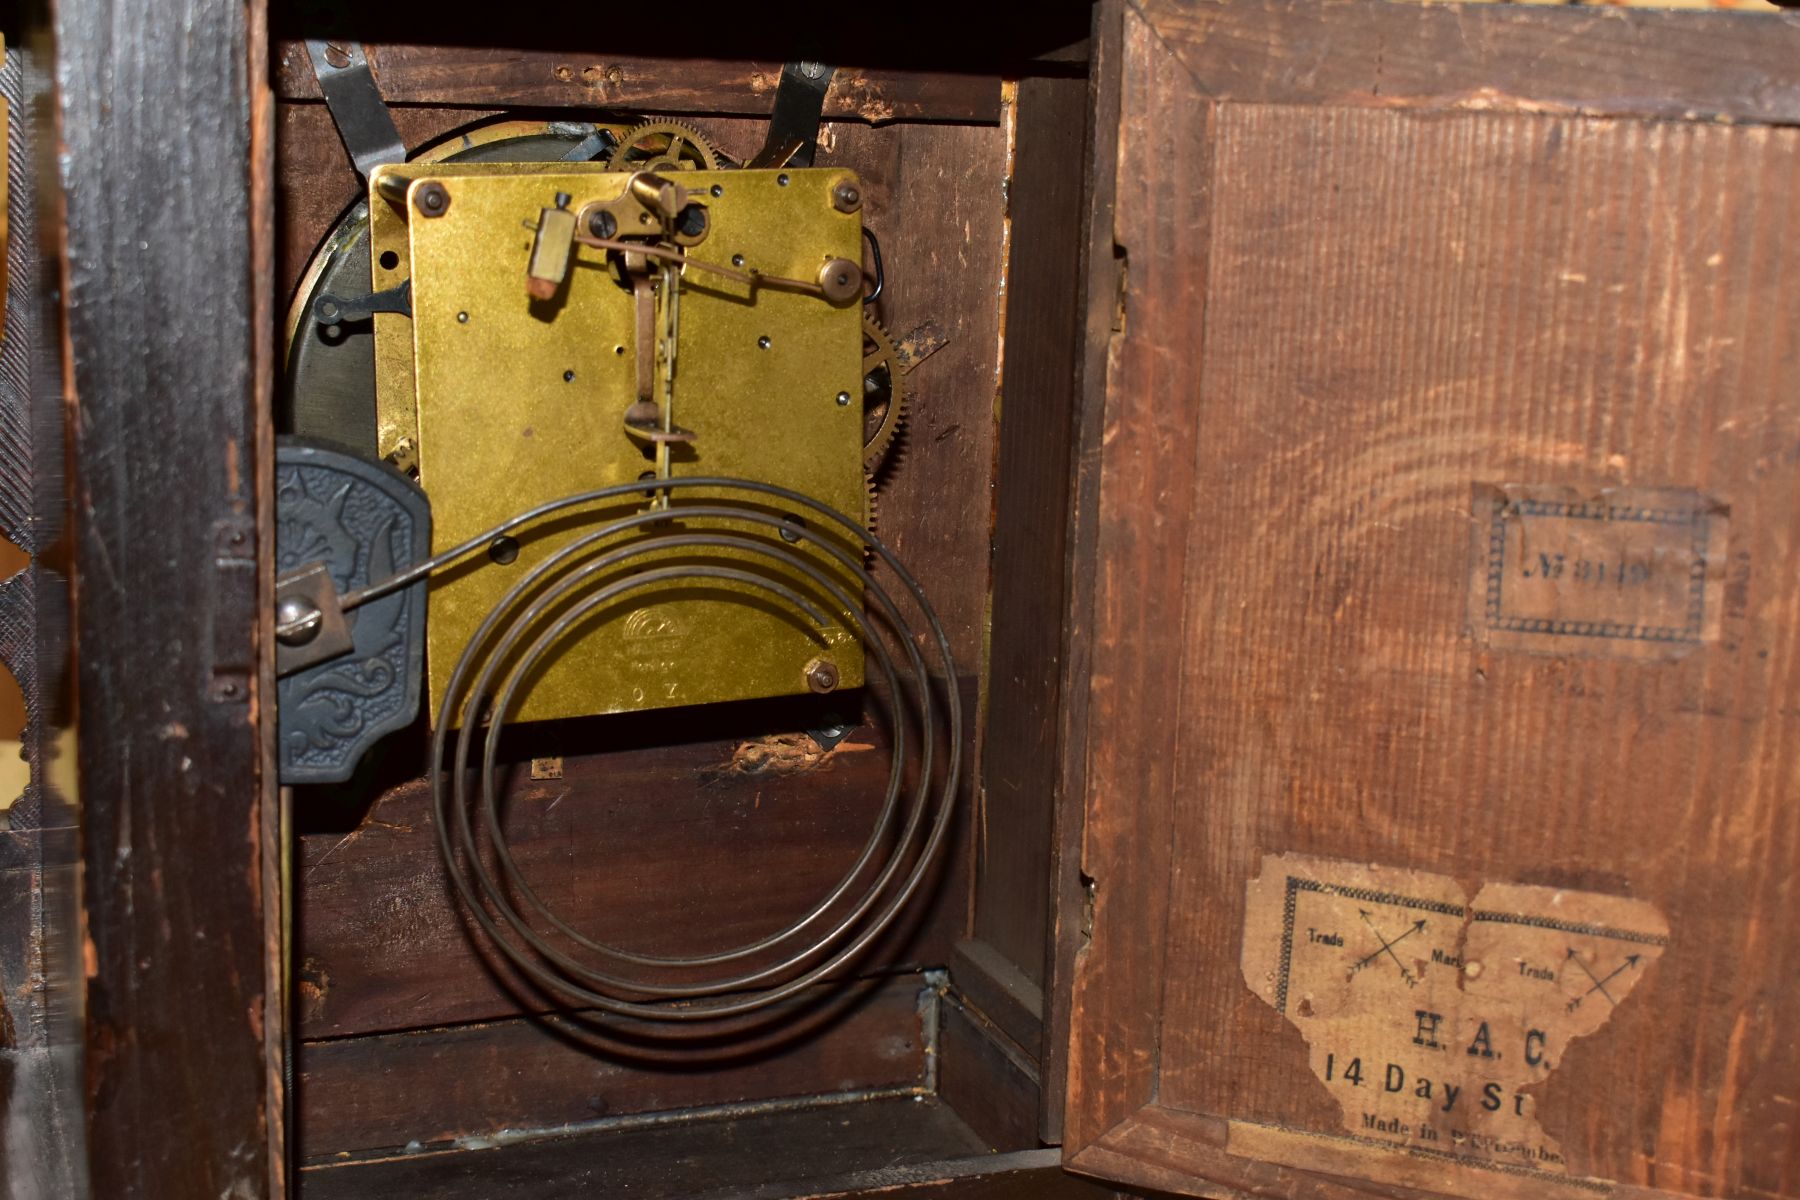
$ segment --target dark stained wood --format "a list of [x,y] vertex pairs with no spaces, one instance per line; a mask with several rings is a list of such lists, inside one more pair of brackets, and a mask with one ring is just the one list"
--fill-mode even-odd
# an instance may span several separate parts
[[[0,942],[0,1116],[14,1118],[0,1128],[0,1149],[6,1150],[8,1163],[30,1163],[28,1168],[9,1173],[8,1187],[18,1192],[29,1186],[44,1192],[65,1182],[54,1177],[56,1159],[48,1151],[51,1139],[41,1141],[33,1122],[53,1116],[58,1098],[50,1087],[38,1092],[30,1068],[52,1061],[33,1033],[31,1022],[37,1011],[42,971],[34,945],[39,849],[36,831],[0,830],[0,930],[7,934]],[[42,1165],[33,1160],[41,1153]]]
[[433,1149],[510,1130],[547,1129],[643,1113],[772,1100],[850,1090],[895,1090],[920,1087],[926,1074],[926,1041],[921,1024],[926,983],[916,974],[878,982],[816,1020],[808,1006],[793,1007],[773,1034],[745,1047],[734,1046],[659,1062],[604,1042],[576,1019],[525,1019],[306,1044],[299,1056],[300,1143],[311,1162],[419,1145]]
[[1086,798],[1088,682],[1092,659],[1101,454],[1108,378],[1108,348],[1120,321],[1124,262],[1115,245],[1112,216],[1116,185],[1123,48],[1122,4],[1096,5],[1089,80],[1090,110],[1082,198],[1082,241],[1077,276],[1080,353],[1076,368],[1067,542],[1068,576],[1062,660],[1051,874],[1054,898],[1048,932],[1054,977],[1046,993],[1046,1026],[1042,1061],[1043,1099],[1042,1138],[1051,1145],[1063,1142],[1074,964],[1090,919],[1081,863]]
[[879,1171],[849,1176],[806,1189],[793,1200],[847,1200],[852,1197],[877,1197],[881,1200],[1106,1200],[1120,1195],[1060,1170],[1053,1149],[936,1163],[902,1172]]
[[885,1200],[1108,1200],[1117,1194],[1061,1170],[1054,1150],[1036,1150],[939,1161],[911,1168],[857,1172],[817,1181],[797,1190],[783,1190],[753,1194],[753,1200],[849,1200],[852,1196]]
[[[1800,1195],[1787,1083],[1800,1069],[1791,987],[1800,959],[1789,916],[1800,904],[1800,816],[1789,797],[1800,764],[1784,716],[1800,693],[1793,610],[1800,587],[1800,380],[1795,332],[1778,320],[1800,267],[1799,130],[1742,124],[1595,119],[1510,112],[1421,113],[1348,104],[1206,103],[1197,31],[1270,6],[1128,12],[1117,199],[1111,222],[1129,265],[1122,334],[1112,344],[1098,511],[1099,548],[1087,738],[1086,871],[1095,884],[1092,936],[1076,957],[1067,1139],[1075,1170],[1200,1195],[1228,1187],[1268,1197],[1541,1196],[1551,1182],[1347,1144],[1336,1102],[1308,1066],[1306,1043],[1242,978],[1246,882],[1279,851],[1563,890],[1629,896],[1655,905],[1673,930],[1660,959],[1600,1032],[1573,1042],[1530,1102],[1575,1177],[1617,1182],[1617,1197]],[[1625,658],[1582,645],[1530,653],[1484,645],[1468,627],[1473,485],[1503,481],[1587,488],[1691,488],[1717,497],[1731,515],[1721,631],[1677,657]],[[1518,13],[1451,10],[1479,61],[1542,62],[1548,100],[1570,71]],[[1675,55],[1707,55],[1734,22],[1628,19],[1648,68]],[[1707,97],[1713,83],[1698,73],[1646,82],[1669,105]],[[1347,9],[1284,7],[1291,46]],[[1791,55],[1762,84],[1776,98],[1798,87]],[[1400,10],[1375,4],[1358,10],[1378,29]],[[1790,24],[1760,25],[1780,45]]]
[[[756,940],[806,912],[855,860],[879,812],[889,759],[876,730],[865,726],[825,755],[803,734],[751,729],[739,737],[671,744],[641,743],[657,723],[627,719],[596,722],[576,734],[545,732],[544,749],[562,749],[576,735],[589,753],[565,756],[562,780],[530,781],[522,765],[510,782],[509,834],[517,861],[543,897],[577,928],[628,948],[655,953],[695,953]],[[464,923],[444,875],[423,782],[406,782],[382,794],[366,817],[345,832],[309,833],[299,839],[296,894],[298,932],[296,1027],[304,1038],[321,1038],[488,1020],[558,1007],[560,1003],[523,983],[488,942]],[[939,880],[858,965],[865,973],[946,962],[963,917],[953,899],[966,893],[951,860]]]
[[87,943],[86,1063],[91,1186],[95,1195],[147,1197],[266,1195],[274,1185],[267,1037],[263,793],[258,624],[259,425],[255,296],[272,288],[252,227],[268,218],[252,205],[253,117],[258,77],[249,64],[258,7],[201,0],[161,7],[77,0],[55,7],[63,201],[67,212],[67,315],[73,470],[79,750]]
[[842,1176],[808,1186],[795,1193],[764,1194],[759,1200],[835,1200],[857,1197],[885,1200],[1108,1200],[1118,1194],[1062,1171],[1055,1150],[1037,1150],[936,1162],[910,1169],[869,1171]]
[[[1074,391],[1080,344],[1075,335],[1088,86],[1082,78],[1026,79],[1018,83],[1014,156],[1009,183],[1011,247],[1006,291],[1006,328],[993,535],[993,625],[989,651],[988,728],[984,743],[981,842],[978,851],[973,934],[1014,965],[1019,976],[1041,994],[1027,1006],[1042,1009],[1041,993],[1047,980],[1047,931],[1052,890],[1050,876],[1060,690]],[[1042,1033],[1014,1032],[1021,1044],[1037,1055]]]
[[[1005,293],[1004,227],[1006,131],[998,126],[896,126],[892,131],[837,126],[832,159],[855,164],[865,182],[865,219],[881,239],[888,285],[875,313],[897,339],[932,320],[948,341],[908,375],[909,412],[894,459],[878,472],[877,531],[922,582],[947,630],[961,671],[979,671],[987,616],[1001,313],[996,297]],[[862,156],[874,144],[885,152]]]
[[1193,74],[1198,93],[1223,101],[1630,116],[1781,123],[1800,122],[1800,90],[1791,83],[1791,65],[1800,54],[1800,14],[1767,12],[1676,12],[1642,8],[1333,3],[1310,0],[1142,0],[1137,6]]
[[[495,108],[564,108],[654,113],[699,113],[766,117],[771,110],[783,63],[587,54],[561,50],[513,49],[435,45],[367,44],[365,48],[383,97],[391,104],[456,105]],[[999,74],[961,74],[885,68],[841,67],[834,75],[825,98],[824,117],[879,123],[888,121],[997,122],[1000,109]],[[284,100],[317,100],[321,95],[302,42],[280,43],[274,76],[278,96]]]
[[1037,1148],[1040,1099],[1036,1064],[1025,1051],[977,1012],[948,996],[939,1011],[937,1091],[994,1150],[1007,1151]]
[[952,982],[956,991],[1021,1047],[1029,1047],[1031,1057],[1036,1059],[1043,1035],[1044,1014],[1042,990],[1023,975],[1015,963],[984,941],[966,939],[957,943],[951,965]]
[[550,1200],[566,1197],[623,1196],[673,1200],[779,1197],[818,1194],[808,1181],[842,1177],[859,1169],[897,1175],[939,1160],[983,1153],[981,1142],[941,1100],[909,1095],[804,1106],[749,1106],[708,1118],[634,1124],[578,1136],[510,1143],[490,1149],[399,1157],[375,1163],[311,1168],[301,1173],[302,1200],[325,1200],[376,1195],[462,1197],[528,1194]]
[[[1055,1149],[994,1154],[971,1153],[971,1133],[941,1102],[902,1098],[839,1104],[811,1110],[730,1114],[683,1124],[596,1131],[584,1136],[467,1152],[307,1170],[301,1176],[303,1200],[330,1200],[384,1194],[430,1197],[434,1200],[474,1200],[495,1195],[495,1185],[526,1187],[545,1200],[619,1194],[655,1200],[827,1200],[877,1196],[885,1200],[1106,1200],[1116,1193],[1061,1170]],[[934,1150],[969,1156],[931,1158]]]

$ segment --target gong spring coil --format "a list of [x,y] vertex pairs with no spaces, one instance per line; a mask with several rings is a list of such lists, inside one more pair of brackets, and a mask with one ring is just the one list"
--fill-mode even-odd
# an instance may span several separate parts
[[[526,572],[484,619],[450,675],[433,738],[430,780],[437,840],[448,874],[471,919],[526,977],[555,994],[613,1016],[659,1022],[703,1022],[757,1012],[826,979],[868,948],[895,920],[922,885],[950,829],[960,775],[963,720],[949,640],[919,586],[885,544],[859,523],[802,493],[772,484],[719,477],[679,477],[583,492],[536,507],[383,583],[344,598],[348,609],[484,549],[497,538],[568,509],[668,492],[726,493],[621,517],[574,538]],[[826,895],[777,932],[733,948],[689,956],[645,954],[606,944],[575,929],[553,911],[521,872],[505,836],[497,768],[501,736],[537,665],[596,614],[669,584],[742,589],[785,606],[823,632],[834,622],[817,600],[793,586],[802,579],[846,618],[879,670],[892,734],[891,759],[881,809],[858,857]],[[794,518],[762,508],[772,500],[859,544],[890,570],[926,630],[918,637],[891,591],[855,556],[826,538],[804,534],[801,539],[855,578],[903,653],[896,657],[861,605],[819,561],[789,546]],[[766,539],[691,521],[759,525]],[[933,647],[940,673],[935,679],[919,649]],[[908,746],[916,734],[917,758],[909,772]]]

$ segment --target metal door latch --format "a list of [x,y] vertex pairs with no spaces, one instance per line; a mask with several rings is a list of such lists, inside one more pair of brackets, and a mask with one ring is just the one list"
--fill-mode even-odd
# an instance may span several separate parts
[[350,777],[363,753],[379,738],[412,722],[419,708],[427,595],[422,581],[345,612],[340,602],[346,592],[390,579],[428,556],[430,549],[430,508],[424,492],[394,469],[321,445],[284,437],[277,446],[276,633],[280,781],[285,784],[341,781]]

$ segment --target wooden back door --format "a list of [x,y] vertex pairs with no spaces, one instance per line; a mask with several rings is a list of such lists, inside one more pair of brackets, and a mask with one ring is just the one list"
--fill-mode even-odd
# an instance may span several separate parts
[[1086,809],[1080,868],[1089,914],[1068,929],[1067,1161],[1073,1170],[1126,1184],[1205,1196],[1800,1197],[1800,336],[1800,24],[1788,16],[1290,0],[1133,0],[1103,13],[1093,316],[1105,371],[1081,530],[1071,796]]

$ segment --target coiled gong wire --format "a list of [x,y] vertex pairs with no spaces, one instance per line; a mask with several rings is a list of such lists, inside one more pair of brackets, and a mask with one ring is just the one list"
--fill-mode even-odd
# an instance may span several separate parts
[[[571,508],[669,491],[701,489],[744,494],[637,512],[574,539],[528,571],[487,615],[450,674],[433,739],[429,781],[439,849],[451,881],[472,919],[528,978],[581,1004],[615,1016],[653,1021],[698,1022],[749,1014],[795,995],[846,965],[888,928],[919,888],[941,849],[954,813],[961,763],[963,720],[953,658],[945,631],[917,582],[884,543],[864,526],[804,493],[755,480],[694,476],[618,485],[572,495],[534,507],[383,582],[344,596],[346,610],[424,579],[430,573],[489,547],[497,538]],[[815,602],[778,579],[726,562],[647,566],[606,581],[602,576],[646,555],[721,549],[755,555],[813,583],[847,616],[880,669],[893,736],[884,804],[858,858],[822,900],[774,934],[724,951],[690,956],[660,956],[628,951],[581,934],[550,909],[519,870],[503,830],[496,767],[501,733],[535,665],[587,616],[644,588],[673,583],[718,582],[747,586],[790,606],[822,629],[831,623]],[[658,532],[575,563],[613,538],[678,518],[755,523],[791,539],[796,523],[754,505],[751,498],[770,498],[816,515],[866,548],[892,571],[926,625],[944,680],[943,725],[918,638],[890,593],[857,557],[822,538],[805,539],[858,578],[905,652],[904,672],[851,595],[819,565],[780,543],[711,529]],[[716,968],[779,950],[773,962],[688,983],[632,978],[567,954],[539,930],[512,895],[559,935],[603,960],[670,973]],[[482,823],[499,877],[479,849],[468,783],[477,778]],[[911,787],[905,787],[908,724],[916,724],[921,748]],[[878,859],[881,866],[847,907],[842,904]],[[941,778],[937,771],[939,734],[947,735]],[[547,580],[551,581],[524,608],[517,606]],[[545,615],[573,601],[538,631]],[[459,698],[462,716],[450,743]],[[890,836],[904,808],[899,837]],[[479,739],[479,767],[470,759]]]

